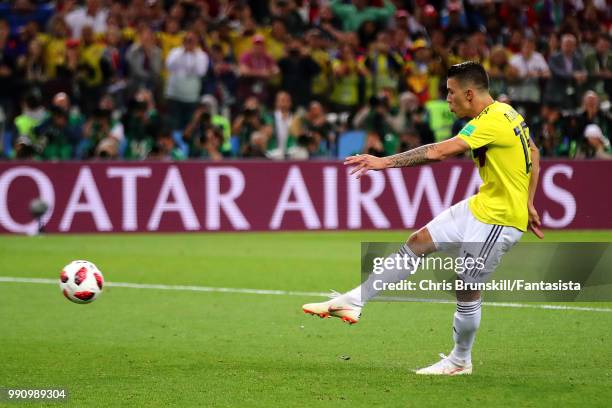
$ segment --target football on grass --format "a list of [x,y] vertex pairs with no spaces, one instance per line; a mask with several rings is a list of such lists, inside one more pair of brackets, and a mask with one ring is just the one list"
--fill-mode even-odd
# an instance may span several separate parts
[[78,260],[72,262],[64,267],[60,274],[60,287],[65,297],[72,302],[83,304],[92,302],[101,294],[104,284],[104,279],[100,270],[91,262],[83,260]]

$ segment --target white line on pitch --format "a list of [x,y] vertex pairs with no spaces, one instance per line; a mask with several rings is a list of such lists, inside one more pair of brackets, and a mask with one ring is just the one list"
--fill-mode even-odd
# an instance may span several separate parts
[[[330,293],[322,292],[314,292],[258,289],[214,287],[183,285],[144,284],[120,282],[106,282],[105,285],[109,287],[118,287],[138,289],[168,290],[181,291],[208,292],[243,294],[272,295],[297,296],[316,296],[327,297]],[[551,310],[564,310],[579,311],[602,312],[612,312],[612,308],[604,308],[558,305],[491,302],[483,302],[483,304],[488,306],[518,308],[527,308]],[[11,283],[57,284],[59,284],[58,280],[53,279],[37,278],[4,277],[0,276],[0,282]],[[380,297],[381,300],[399,301],[422,302],[448,304],[454,304],[454,301],[429,299],[412,298]]]

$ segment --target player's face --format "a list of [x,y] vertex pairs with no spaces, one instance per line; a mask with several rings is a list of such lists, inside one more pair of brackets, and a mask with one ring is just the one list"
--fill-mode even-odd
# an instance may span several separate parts
[[458,81],[454,78],[448,78],[447,81],[447,102],[448,102],[450,111],[454,113],[457,117],[461,118],[466,116],[469,111],[469,102],[467,98],[466,91],[460,85]]

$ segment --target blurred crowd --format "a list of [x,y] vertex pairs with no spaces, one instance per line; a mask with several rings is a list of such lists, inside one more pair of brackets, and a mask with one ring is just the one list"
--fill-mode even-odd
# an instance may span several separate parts
[[532,135],[545,157],[612,158],[610,97],[612,93],[611,8],[606,0],[507,0],[344,0],[114,0],[56,1],[16,0],[0,3],[0,154],[4,158],[50,160],[105,158],[176,160],[199,158],[218,160],[233,158],[302,159],[333,158],[352,153],[391,154],[451,137],[467,122],[448,111],[445,92],[445,74],[450,65],[469,60],[481,62],[489,73],[492,96],[517,108],[527,119]]

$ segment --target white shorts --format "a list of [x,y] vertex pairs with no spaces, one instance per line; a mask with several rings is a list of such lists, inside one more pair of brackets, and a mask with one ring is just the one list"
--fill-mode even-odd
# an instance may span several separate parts
[[467,282],[486,282],[499,263],[502,256],[520,240],[523,232],[514,227],[483,223],[475,218],[469,208],[467,199],[452,206],[441,213],[426,225],[427,228],[438,251],[445,251],[452,252],[464,259],[471,258],[478,261],[479,267],[468,269],[457,276]]

